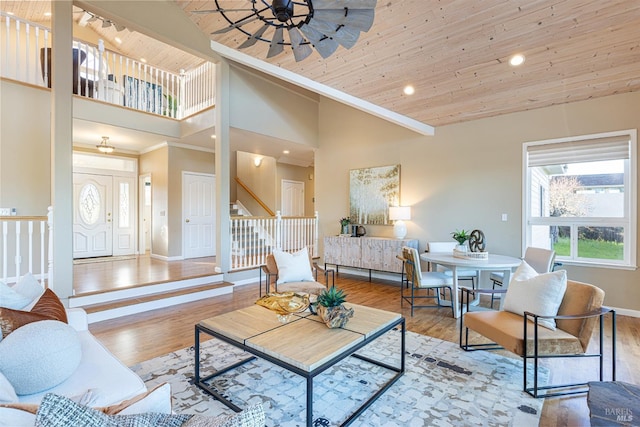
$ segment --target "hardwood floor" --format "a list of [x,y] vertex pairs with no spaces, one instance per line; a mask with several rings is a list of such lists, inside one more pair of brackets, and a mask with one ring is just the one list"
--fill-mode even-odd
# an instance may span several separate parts
[[[193,345],[194,325],[202,319],[251,305],[259,298],[258,283],[237,287],[233,294],[89,325],[90,330],[103,344],[126,364],[130,365]],[[407,304],[400,306],[398,282],[375,280],[371,283],[361,277],[340,273],[336,278],[336,286],[345,290],[347,301],[402,313],[407,320],[407,330],[458,343],[458,321],[452,318],[450,308],[428,308],[416,309],[412,318]],[[623,316],[617,316],[617,347],[618,351],[617,380],[640,384],[640,319]],[[589,420],[585,395],[570,397],[545,399],[540,426],[589,426]],[[592,379],[597,379],[597,363],[590,361],[586,367],[573,361],[553,360],[552,381],[584,381],[584,370],[595,373]],[[609,380],[610,352],[607,348],[605,367],[605,379]],[[503,351],[504,356],[516,357]],[[595,346],[595,338],[590,345]],[[605,330],[611,330],[608,324]]]

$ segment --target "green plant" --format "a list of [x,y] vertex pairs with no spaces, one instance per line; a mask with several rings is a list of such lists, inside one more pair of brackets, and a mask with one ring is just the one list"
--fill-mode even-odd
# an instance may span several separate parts
[[337,307],[343,304],[346,300],[346,296],[343,290],[339,290],[333,286],[331,288],[322,292],[317,298],[317,304],[328,308],[331,307]]
[[451,233],[453,237],[453,239],[457,241],[459,245],[463,245],[469,238],[469,232],[468,232],[463,229],[461,230],[455,230],[457,231]]
[[346,226],[350,224],[350,219],[345,217],[346,218],[341,218],[339,221],[341,225],[342,226]]

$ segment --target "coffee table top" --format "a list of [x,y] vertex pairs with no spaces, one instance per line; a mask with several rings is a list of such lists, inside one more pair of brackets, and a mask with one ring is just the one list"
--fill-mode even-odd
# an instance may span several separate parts
[[305,313],[295,314],[288,323],[284,324],[278,321],[276,313],[266,308],[256,305],[203,320],[199,325],[236,342],[261,352],[305,371],[310,372],[339,354],[345,352],[378,332],[387,328],[401,318],[400,314],[359,305],[347,303],[346,306],[354,308],[354,315],[344,328],[329,329],[318,317]]

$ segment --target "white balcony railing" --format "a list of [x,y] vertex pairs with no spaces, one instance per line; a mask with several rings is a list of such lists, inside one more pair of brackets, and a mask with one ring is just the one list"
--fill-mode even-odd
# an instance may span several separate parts
[[318,256],[318,214],[313,217],[282,217],[278,211],[274,217],[232,217],[230,225],[231,244],[231,271],[236,270],[254,268],[265,264],[267,255],[271,254],[276,249],[292,252],[307,247],[312,257]]
[[0,216],[0,230],[2,234],[0,240],[0,279],[5,283],[16,283],[25,273],[31,273],[44,284],[46,282],[48,287],[52,288],[52,242],[49,238],[52,234],[52,208],[49,208],[48,215],[40,217],[24,216]]
[[[97,46],[78,40],[74,40],[72,48],[73,52],[73,90],[74,94],[146,112],[173,118],[181,119],[215,105],[215,68],[213,63],[206,62],[193,69],[176,74],[119,54],[104,48],[101,40]],[[51,33],[49,28],[0,12],[2,23],[0,27],[0,76],[42,87],[51,87]]]

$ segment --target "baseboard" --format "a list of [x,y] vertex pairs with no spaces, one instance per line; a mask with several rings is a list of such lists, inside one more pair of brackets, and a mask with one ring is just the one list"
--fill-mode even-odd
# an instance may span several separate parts
[[171,257],[165,256],[151,253],[150,256],[152,258],[161,260],[166,261],[183,261],[184,259],[185,258],[181,256],[177,256]]
[[[371,277],[373,278],[385,280],[396,281],[400,286],[401,277],[400,273],[396,273],[384,272],[372,270],[371,273]],[[368,278],[369,276],[369,270],[365,269],[361,269],[339,266],[339,273],[345,273]],[[327,270],[335,270],[335,265],[330,264],[327,266]]]
[[622,315],[631,317],[640,318],[640,311],[636,310],[627,309],[608,306],[606,306],[615,310],[617,316],[618,315]]

